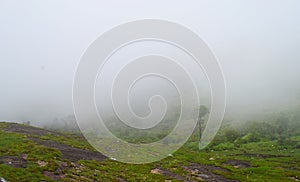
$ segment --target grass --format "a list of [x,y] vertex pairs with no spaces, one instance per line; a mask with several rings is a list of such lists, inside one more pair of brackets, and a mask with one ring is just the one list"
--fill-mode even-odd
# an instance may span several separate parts
[[[189,163],[196,163],[214,166],[218,166],[228,170],[226,171],[214,170],[214,173],[221,175],[229,179],[233,179],[243,181],[297,181],[300,176],[300,149],[282,147],[278,145],[276,141],[264,141],[247,143],[235,146],[231,143],[223,143],[210,148],[206,150],[199,151],[197,142],[190,141],[186,144],[172,156],[154,163],[137,165],[120,163],[108,159],[102,162],[90,160],[82,160],[74,163],[61,159],[61,151],[41,145],[34,142],[25,134],[7,132],[3,130],[7,125],[6,123],[0,123],[0,156],[13,156],[22,157],[23,154],[28,154],[26,168],[16,168],[4,163],[0,164],[0,176],[10,181],[56,181],[44,175],[45,171],[56,173],[62,162],[67,163],[67,167],[61,170],[64,175],[63,181],[120,181],[121,179],[131,181],[164,181],[168,180],[177,181],[174,177],[158,174],[151,173],[151,169],[160,168],[166,169],[174,173],[189,178],[193,175],[183,167],[191,164]],[[38,137],[44,140],[51,140],[55,141],[79,148],[90,150],[94,150],[86,141],[78,136],[68,135],[58,135],[49,134],[42,136],[30,136],[33,137]],[[225,163],[229,160],[235,160],[248,161],[251,165],[250,167],[242,168],[227,164]],[[44,166],[40,166],[37,161],[43,161],[48,164]],[[292,138],[297,141],[300,136],[296,136]]]
[[44,140],[50,140],[59,142],[73,147],[89,150],[95,151],[95,149],[85,140],[77,135],[72,134],[68,135],[62,135],[46,134],[48,135],[39,136],[35,136],[37,137]]

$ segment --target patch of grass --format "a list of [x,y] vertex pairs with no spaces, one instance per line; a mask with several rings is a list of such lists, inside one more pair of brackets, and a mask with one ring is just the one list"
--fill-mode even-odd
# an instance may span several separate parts
[[40,171],[32,170],[34,168],[29,169],[25,168],[14,168],[8,165],[2,164],[0,164],[0,172],[1,176],[10,181],[34,181],[54,181],[49,178],[43,175]]
[[65,144],[74,147],[88,150],[95,151],[96,151],[85,139],[79,136],[74,134],[70,135],[62,135],[46,134],[48,135],[39,136],[40,139],[46,140],[50,140]]
[[[117,181],[121,180],[134,181],[162,181],[169,180],[176,181],[176,179],[160,174],[155,174],[151,173],[151,169],[160,168],[165,169],[179,175],[187,177],[191,176],[190,171],[187,171],[184,166],[188,166],[192,163],[196,163],[221,167],[229,171],[213,170],[214,173],[221,175],[229,179],[233,179],[243,181],[294,181],[300,177],[300,149],[292,148],[281,148],[276,140],[270,141],[260,141],[256,142],[242,143],[237,146],[233,142],[221,143],[213,146],[205,150],[199,151],[197,141],[190,140],[182,148],[169,157],[155,163],[137,165],[131,164],[126,164],[114,161],[108,159],[102,162],[90,160],[83,160],[73,163],[67,162],[68,166],[60,172],[66,176],[61,181]],[[28,154],[27,163],[27,168],[15,168],[6,164],[0,164],[0,176],[10,181],[54,181],[42,174],[46,171],[56,173],[61,164],[61,152],[56,149],[51,148],[40,145],[30,140],[28,135],[2,131],[6,127],[6,123],[0,123],[0,156],[13,156],[22,157],[23,154]],[[38,137],[44,140],[51,140],[79,148],[90,150],[94,150],[81,136],[48,134],[43,136],[29,136],[32,137]],[[247,167],[236,167],[225,162],[229,160],[235,160],[248,161],[251,166]],[[42,167],[36,162],[40,160],[48,164]],[[298,136],[293,139],[298,141]]]
[[28,154],[28,159],[31,160],[48,160],[59,159],[61,155],[60,151],[40,145],[39,145],[28,139],[26,135],[19,134],[0,131],[0,148],[1,156],[19,156],[19,157],[23,154]]
[[[151,169],[155,168],[154,164],[141,165],[127,164],[122,163],[113,161],[98,162],[96,161],[86,161],[84,160],[79,162],[82,166],[80,174],[92,179],[103,181],[116,181],[117,177],[125,180],[134,181],[163,181],[168,179],[168,177],[162,175],[154,174],[150,173]],[[75,169],[70,173],[76,174],[76,173]]]
[[[47,181],[51,180],[43,175],[43,171],[55,171],[58,167],[58,161],[60,160],[61,154],[58,150],[39,145],[28,139],[25,134],[21,134],[9,132],[5,132],[2,130],[0,130],[0,156],[15,156],[21,158],[23,154],[28,155],[26,160],[27,162],[27,168],[14,168],[8,165],[4,164],[0,164],[0,172],[1,176],[10,181],[43,181],[41,180]],[[38,160],[47,162],[47,166],[41,167],[37,164]],[[3,126],[2,123],[0,126]]]

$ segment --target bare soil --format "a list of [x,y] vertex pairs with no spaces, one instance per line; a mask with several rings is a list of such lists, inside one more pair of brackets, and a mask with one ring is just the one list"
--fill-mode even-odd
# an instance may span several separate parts
[[39,144],[42,145],[59,150],[62,154],[62,158],[74,162],[81,160],[93,160],[102,161],[107,158],[107,157],[98,152],[77,148],[64,144],[54,141],[48,140],[44,140],[37,138],[32,137],[28,138]]
[[6,131],[20,133],[29,135],[28,138],[29,139],[37,143],[38,144],[43,145],[47,147],[54,148],[58,150],[62,153],[62,158],[74,162],[81,160],[93,160],[102,161],[107,158],[107,157],[98,152],[82,149],[70,146],[65,144],[50,140],[43,140],[39,138],[31,136],[33,135],[40,136],[51,134],[54,135],[63,135],[59,133],[47,130],[30,126],[13,123],[11,123],[3,130]]
[[19,157],[13,156],[0,156],[0,163],[9,165],[16,168],[26,168],[27,166],[27,161],[24,159]]
[[196,163],[192,163],[188,166],[183,167],[192,174],[193,178],[197,179],[198,180],[210,182],[237,182],[239,181],[235,180],[228,179],[220,175],[214,173],[214,171],[218,171],[231,172],[227,169],[225,169],[220,167],[208,165],[200,164]]
[[228,160],[224,163],[227,164],[234,166],[236,168],[246,168],[251,167],[251,166],[250,162],[246,161],[238,160]]
[[233,156],[243,156],[256,157],[265,159],[267,158],[271,158],[286,157],[292,157],[288,155],[281,155],[267,154],[257,154],[249,153],[245,153],[243,154],[236,154]]
[[20,133],[25,134],[41,136],[49,134],[59,135],[63,135],[57,132],[51,131],[44,129],[42,129],[26,125],[19,124],[15,123],[9,123],[7,127],[4,130],[4,131]]

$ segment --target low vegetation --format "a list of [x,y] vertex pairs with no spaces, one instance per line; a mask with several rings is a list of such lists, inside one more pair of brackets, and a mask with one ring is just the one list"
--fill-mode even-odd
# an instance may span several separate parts
[[[27,181],[300,181],[300,117],[296,115],[290,115],[287,118],[284,114],[280,114],[275,117],[264,121],[256,121],[248,122],[243,125],[233,124],[233,122],[225,122],[215,139],[205,150],[198,151],[199,131],[197,130],[183,147],[171,156],[161,161],[149,164],[135,165],[122,163],[109,159],[97,152],[87,143],[83,137],[78,134],[69,134],[32,127],[22,124],[0,123],[0,177],[12,182]],[[141,138],[142,142],[146,140]]]

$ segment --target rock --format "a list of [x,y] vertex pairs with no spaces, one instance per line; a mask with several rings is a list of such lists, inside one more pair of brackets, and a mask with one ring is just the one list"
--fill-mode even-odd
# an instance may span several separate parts
[[0,182],[8,182],[8,181],[1,177],[0,178]]
[[199,173],[199,170],[197,169],[192,170],[190,171],[192,175],[195,175]]
[[19,157],[13,156],[0,156],[0,163],[3,163],[11,166],[17,168],[26,168],[27,164],[27,161],[24,159]]
[[154,169],[152,169],[150,173],[155,174],[162,174],[162,171],[160,169],[156,168]]
[[44,161],[38,160],[38,162],[37,162],[40,167],[44,167],[49,163]]
[[198,177],[194,178],[200,181],[204,181],[204,179],[200,177]]
[[251,163],[249,161],[245,161],[239,160],[230,159],[226,161],[225,164],[227,164],[231,165],[235,168],[244,168],[251,167]]
[[54,174],[53,172],[45,171],[44,170],[43,174],[48,177],[56,181],[57,181],[66,177],[66,175],[62,174]]
[[198,176],[201,178],[208,179],[210,177],[208,175],[204,174],[199,174]]
[[27,160],[28,156],[28,154],[22,154],[22,158],[25,160]]
[[290,179],[295,181],[299,181],[299,179],[297,179],[297,175],[296,177],[290,177]]
[[61,166],[64,167],[68,167],[68,163],[66,162],[61,162]]
[[117,159],[112,157],[109,159],[116,161]]

